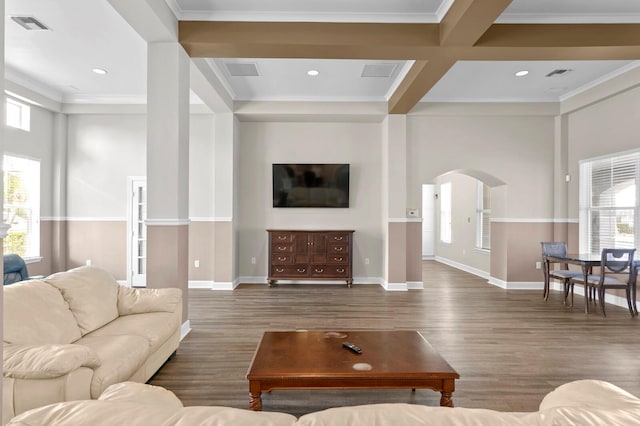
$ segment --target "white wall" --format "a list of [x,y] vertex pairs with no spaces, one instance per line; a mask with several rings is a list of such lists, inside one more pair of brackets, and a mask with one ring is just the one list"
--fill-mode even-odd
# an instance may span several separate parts
[[146,176],[146,116],[142,114],[79,114],[69,116],[68,121],[67,198],[68,202],[67,215],[72,218],[96,218],[126,220],[127,210],[127,176]]
[[53,113],[47,110],[31,105],[31,127],[29,132],[23,130],[5,126],[4,153],[40,160],[41,170],[41,199],[40,214],[44,217],[49,217],[52,215],[53,205],[52,194],[53,190],[52,185],[53,180],[52,176],[53,138]]
[[408,119],[408,137],[411,148],[411,160],[420,171],[418,176],[410,183],[412,196],[419,195],[423,183],[432,183],[436,177],[444,173],[460,170],[474,170],[488,174],[506,183],[509,197],[506,214],[508,218],[553,218],[553,169],[554,125],[553,115],[510,115],[507,108],[499,114],[485,115],[484,105],[478,105],[469,112],[469,107],[461,108],[458,116],[454,107],[440,115],[436,112],[425,115],[410,115]]
[[579,160],[640,148],[640,87],[636,87],[613,97],[608,98],[568,114],[568,141],[569,173],[572,177],[569,188],[568,214],[570,218],[578,219],[579,187]]
[[[381,277],[383,240],[381,195],[382,191],[381,171],[382,139],[382,129],[379,123],[292,123],[241,122],[239,128],[239,184],[237,188],[239,200],[237,215],[239,242],[239,276],[244,277],[265,277],[267,273],[267,234],[265,230],[270,228],[307,229],[354,229],[354,277]],[[272,163],[350,163],[350,207],[345,209],[295,208],[272,208]],[[256,257],[256,265],[250,264],[251,257]],[[363,264],[365,257],[370,259],[370,265]]]

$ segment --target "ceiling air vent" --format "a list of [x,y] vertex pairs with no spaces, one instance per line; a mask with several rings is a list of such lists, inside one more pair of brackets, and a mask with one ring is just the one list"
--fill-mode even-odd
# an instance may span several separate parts
[[256,63],[226,63],[224,64],[231,76],[244,76],[242,77],[251,76],[258,76],[260,75],[258,71]]
[[562,76],[572,71],[571,69],[556,69],[550,72],[551,73],[546,74],[546,77],[553,77]]
[[394,71],[397,65],[395,64],[384,63],[380,64],[366,64],[363,69],[361,77],[390,77]]
[[11,19],[27,30],[49,30],[51,29],[34,17],[30,16],[11,16]]

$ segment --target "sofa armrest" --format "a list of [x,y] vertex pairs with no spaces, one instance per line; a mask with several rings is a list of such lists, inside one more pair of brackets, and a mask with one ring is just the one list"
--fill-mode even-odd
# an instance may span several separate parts
[[540,411],[556,408],[574,407],[596,409],[600,408],[613,410],[616,409],[630,409],[628,408],[640,409],[640,399],[617,386],[608,382],[597,380],[584,379],[565,383],[546,395],[541,402],[539,407]]
[[74,344],[21,345],[4,343],[3,348],[3,376],[18,379],[49,379],[64,376],[81,367],[86,367],[94,369],[101,365],[101,361],[94,350],[85,346]]
[[182,309],[182,291],[177,288],[163,288],[159,289],[139,288],[131,288],[120,285],[118,291],[118,311],[121,316],[126,315],[153,312],[174,312],[178,309]]

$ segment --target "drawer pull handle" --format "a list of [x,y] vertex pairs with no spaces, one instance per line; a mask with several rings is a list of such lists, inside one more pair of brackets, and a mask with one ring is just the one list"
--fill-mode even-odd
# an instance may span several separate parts
[[298,267],[297,272],[302,273],[303,273],[307,270],[304,268],[299,268]]
[[276,272],[280,273],[284,272],[284,269],[282,269],[276,268]]
[[288,258],[284,257],[278,257],[278,260],[280,261],[284,261]]
[[285,246],[278,246],[277,249],[281,251],[286,251],[287,249],[287,247]]
[[315,272],[317,273],[321,273],[325,270],[323,269],[315,269]]
[[340,273],[346,272],[344,271],[346,270],[342,268],[340,269],[335,270]]
[[278,236],[278,239],[281,240],[285,240],[288,238],[285,236]]
[[334,250],[339,252],[343,250],[343,247],[334,247]]
[[341,257],[336,257],[335,256],[334,261],[341,261],[344,259]]
[[334,237],[335,240],[340,241],[344,238],[341,236],[339,237]]

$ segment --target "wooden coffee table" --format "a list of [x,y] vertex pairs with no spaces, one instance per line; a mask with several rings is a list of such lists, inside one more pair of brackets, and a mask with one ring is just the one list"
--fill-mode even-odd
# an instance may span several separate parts
[[[262,409],[261,393],[277,389],[365,389],[426,388],[441,392],[440,406],[453,407],[452,397],[459,374],[439,355],[422,335],[416,331],[353,331],[335,332],[313,331],[265,332],[257,348],[246,376],[249,381],[250,397],[250,409],[258,411]],[[345,340],[362,348],[362,354],[357,354],[341,345]]]

